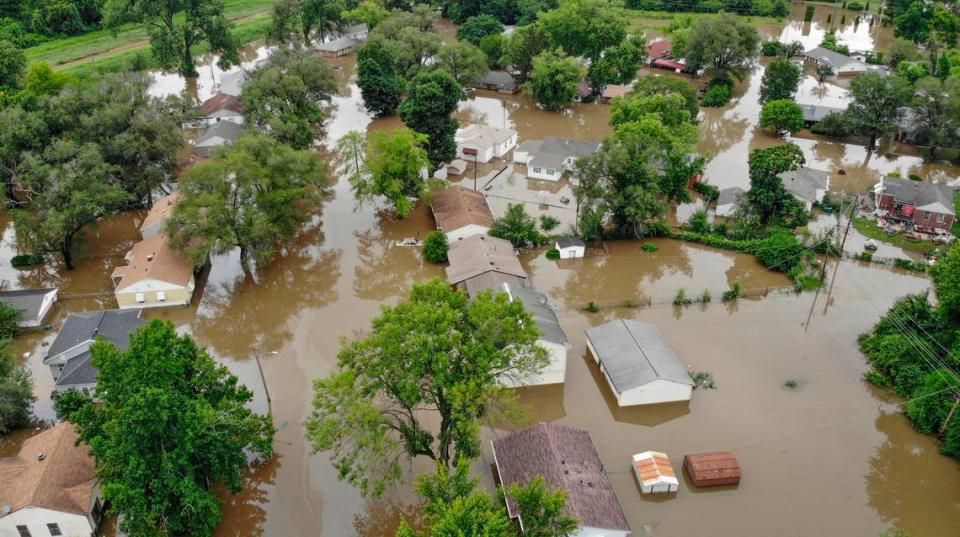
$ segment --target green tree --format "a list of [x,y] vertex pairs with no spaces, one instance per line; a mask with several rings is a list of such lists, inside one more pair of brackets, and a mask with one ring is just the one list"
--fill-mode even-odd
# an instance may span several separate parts
[[457,29],[456,36],[458,41],[469,43],[475,46],[479,46],[482,39],[487,36],[499,34],[503,32],[503,26],[497,19],[489,15],[482,14],[476,16],[470,17]]
[[747,198],[753,211],[764,224],[772,222],[784,222],[790,220],[796,213],[798,207],[803,207],[798,200],[784,188],[780,174],[798,169],[806,163],[801,149],[793,144],[781,144],[772,147],[752,150],[748,160],[751,187],[747,193]]
[[390,51],[381,41],[369,41],[358,50],[357,79],[357,84],[360,89],[365,108],[377,116],[386,116],[394,114],[401,101],[402,91],[401,79],[397,74],[395,68],[395,59]]
[[492,236],[508,240],[515,246],[522,246],[529,242],[537,246],[544,241],[543,235],[538,231],[536,220],[527,214],[522,203],[514,204],[510,203],[503,217],[495,219],[488,233]]
[[503,56],[500,60],[502,64],[510,66],[518,83],[522,84],[527,82],[533,69],[533,59],[549,48],[548,37],[539,25],[532,24],[515,29],[513,34],[506,39],[503,46]]
[[886,57],[888,65],[895,68],[899,64],[904,61],[916,61],[921,59],[922,55],[916,44],[910,40],[902,38],[896,38],[890,44],[887,49]]
[[73,269],[78,237],[83,229],[112,214],[132,199],[116,180],[117,168],[104,161],[98,146],[89,143],[84,145],[58,140],[41,155],[28,156],[22,164],[21,178],[29,190],[34,192],[31,210],[20,210],[15,213],[17,237],[39,254],[59,252],[68,271]]
[[[19,324],[21,320],[21,312],[4,302],[0,302],[0,342],[16,337],[21,332]],[[5,372],[0,370],[0,376],[5,376]],[[0,355],[4,355],[6,352],[0,352]],[[4,347],[2,344],[0,348]]]
[[869,137],[868,149],[873,150],[879,137],[893,134],[897,130],[900,117],[900,108],[909,96],[909,83],[897,76],[889,76],[873,72],[864,74],[853,79],[850,87],[854,100],[848,107],[849,114],[853,121],[856,133]]
[[604,50],[621,44],[625,40],[628,21],[622,2],[618,0],[560,0],[557,8],[540,14],[537,23],[547,35],[552,45],[561,47],[569,56],[583,56],[593,61],[598,60]]
[[487,55],[479,48],[468,43],[453,43],[441,47],[437,55],[436,68],[452,74],[460,86],[469,86],[479,77],[488,71]]
[[443,263],[447,262],[448,242],[444,232],[437,230],[429,232],[424,240],[423,251],[423,255],[426,260],[433,263]]
[[335,372],[314,382],[313,412],[306,422],[307,437],[316,452],[327,452],[341,479],[360,487],[361,493],[380,495],[386,486],[401,479],[404,457],[427,457],[447,469],[458,459],[475,457],[479,452],[479,419],[494,411],[493,400],[505,394],[504,382],[516,382],[541,370],[547,364],[546,352],[536,344],[539,330],[520,302],[511,302],[505,294],[481,293],[474,301],[438,279],[413,286],[408,300],[392,306],[383,305],[379,316],[373,319],[371,332],[341,347]]
[[343,13],[343,18],[347,23],[354,24],[365,23],[370,30],[374,29],[378,24],[390,16],[390,12],[377,0],[364,0],[355,7]]
[[33,390],[33,380],[26,368],[18,367],[0,379],[0,434],[5,434],[10,431],[28,425],[31,415],[31,408],[36,399]]
[[391,132],[375,131],[371,132],[366,143],[363,160],[356,172],[351,174],[350,181],[356,199],[361,202],[370,200],[377,196],[383,196],[393,205],[398,217],[403,218],[412,211],[415,201],[428,191],[429,183],[425,175],[429,162],[425,147],[427,140],[427,136],[402,128]]
[[131,335],[128,349],[121,353],[111,343],[100,340],[91,347],[94,365],[98,368],[97,403],[89,399],[65,417],[77,426],[82,442],[89,445],[110,513],[121,515],[120,530],[132,535],[211,535],[221,519],[221,501],[211,488],[219,483],[235,494],[243,489],[248,454],[263,460],[272,455],[273,428],[270,417],[256,415],[247,407],[253,396],[224,366],[217,364],[205,349],[198,347],[189,336],[178,336],[171,323],[155,319]]
[[938,148],[955,146],[960,139],[960,78],[953,77],[943,81],[935,77],[928,77],[918,80],[914,86],[910,109],[919,123],[919,137],[927,147],[925,157],[929,160],[935,160]]
[[589,68],[587,77],[594,89],[598,91],[610,84],[627,84],[635,78],[637,71],[643,64],[646,57],[646,48],[642,40],[631,38],[624,41],[618,45],[605,49],[601,57],[592,63]]
[[173,247],[184,251],[195,265],[202,265],[210,255],[222,254],[239,247],[241,264],[245,270],[249,269],[248,261],[252,256],[260,266],[270,261],[275,253],[275,245],[294,238],[312,210],[318,207],[326,190],[325,167],[311,151],[295,150],[263,134],[251,132],[243,135],[235,144],[219,151],[214,158],[190,167],[180,181],[181,198],[165,226]]
[[655,95],[647,95],[634,92],[621,99],[617,99],[611,104],[610,125],[615,127],[628,123],[638,122],[649,117],[657,119],[665,125],[681,129],[684,136],[693,139],[696,128],[693,124],[694,118],[690,116],[684,97],[676,93],[662,93]]
[[766,68],[762,81],[760,91],[760,102],[765,103],[776,100],[791,99],[796,91],[800,83],[801,71],[789,60],[780,58],[772,61]]
[[910,6],[904,13],[894,18],[894,28],[896,36],[911,40],[916,43],[925,43],[929,40],[931,32],[931,21],[933,17],[933,10],[932,6],[928,7],[924,2],[914,2]]
[[209,51],[219,55],[217,64],[222,70],[239,63],[240,59],[237,48],[237,42],[231,34],[231,24],[224,14],[224,3],[220,0],[106,0],[103,9],[104,25],[114,31],[118,31],[123,24],[131,22],[141,22],[147,27],[153,55],[161,67],[178,70],[185,77],[197,77],[193,51],[194,47],[205,41]]
[[487,59],[486,62],[490,69],[499,69],[503,68],[502,60],[504,53],[504,48],[507,38],[502,34],[488,35],[481,39],[479,48],[485,55]]
[[398,109],[401,118],[407,127],[419,133],[427,135],[426,147],[430,163],[435,166],[453,159],[456,153],[456,145],[454,137],[458,126],[457,120],[451,117],[463,95],[461,87],[449,73],[440,70],[418,74],[412,81],[406,97]]
[[516,502],[519,514],[524,529],[523,534],[529,537],[569,537],[575,534],[579,528],[579,520],[566,513],[567,492],[563,490],[552,491],[546,484],[543,477],[538,475],[522,486],[517,483],[511,483],[507,495]]
[[0,39],[0,92],[7,92],[19,86],[20,79],[23,74],[26,67],[26,58],[24,52],[14,43],[8,40]]
[[821,63],[816,66],[815,71],[818,78],[818,82],[822,83],[829,77],[835,75],[835,73],[831,65],[827,63]]
[[786,132],[795,132],[803,128],[804,122],[803,113],[801,107],[792,100],[788,99],[767,101],[763,106],[761,112],[760,123],[761,127],[770,129],[779,135]]
[[533,95],[534,99],[547,110],[554,111],[561,110],[567,104],[571,102],[576,94],[578,85],[585,75],[585,70],[577,59],[563,55],[562,51],[544,51],[533,59],[533,66],[530,79],[524,86],[525,90]]
[[310,148],[325,118],[324,105],[336,91],[337,86],[333,72],[327,64],[307,49],[294,48],[278,50],[261,66],[254,70],[242,91],[240,99],[244,107],[244,118],[247,123],[268,132],[279,141],[298,149]]
[[941,311],[954,323],[960,322],[960,247],[955,245],[950,247],[949,252],[932,267],[931,272],[934,288]]
[[729,76],[740,77],[757,53],[759,39],[757,30],[747,23],[728,13],[721,13],[718,17],[698,19],[682,53],[686,63],[693,70],[705,69],[708,73],[717,76]]
[[671,93],[681,95],[684,99],[684,105],[689,114],[691,120],[695,120],[699,112],[699,106],[696,86],[685,80],[674,76],[654,75],[639,78],[635,83],[629,95],[639,95],[652,96]]

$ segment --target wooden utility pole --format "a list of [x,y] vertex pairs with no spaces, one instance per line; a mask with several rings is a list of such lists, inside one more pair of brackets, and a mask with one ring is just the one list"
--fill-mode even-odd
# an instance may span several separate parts
[[859,194],[857,194],[850,208],[850,213],[848,216],[848,220],[839,249],[838,256],[828,292],[823,313],[826,314],[829,305],[832,292],[842,258],[846,241],[850,230],[855,209],[859,203]]
[[953,406],[950,411],[939,431],[938,436],[942,437],[946,430],[960,403],[960,395],[958,395]]

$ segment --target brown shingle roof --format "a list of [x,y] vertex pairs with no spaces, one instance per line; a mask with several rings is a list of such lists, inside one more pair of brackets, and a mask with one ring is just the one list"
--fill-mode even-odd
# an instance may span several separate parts
[[526,274],[509,241],[485,235],[474,235],[452,243],[448,251],[448,258],[450,266],[446,268],[447,277],[449,282],[454,285],[469,279],[491,271],[509,274],[522,278],[526,278]]
[[[14,511],[28,507],[36,507],[87,516],[91,501],[91,497],[96,480],[94,462],[86,445],[76,446],[77,434],[72,424],[64,422],[25,441],[17,456],[0,459],[0,505],[8,505]],[[43,461],[38,458],[39,454],[44,454]]]
[[206,116],[222,110],[227,110],[239,113],[242,113],[242,105],[238,98],[235,96],[219,92],[202,103],[199,110],[202,115]]
[[147,214],[140,226],[141,231],[146,228],[163,221],[167,219],[172,212],[175,205],[179,200],[179,192],[174,192],[161,198],[155,202],[153,206]]
[[482,193],[456,185],[448,188],[436,194],[432,204],[432,209],[439,229],[445,233],[451,232],[468,225],[474,224],[489,228],[493,223],[494,217]]
[[684,467],[694,484],[699,487],[709,486],[730,485],[739,484],[741,477],[741,469],[735,457],[730,452],[714,452],[712,453],[693,454],[684,456]]
[[121,278],[116,287],[118,291],[145,279],[152,279],[178,285],[187,286],[193,274],[193,266],[184,253],[172,249],[169,244],[169,239],[164,233],[158,233],[135,244],[131,252],[131,260],[129,265],[116,268],[113,273],[114,278]]
[[[543,423],[492,441],[497,468],[504,488],[515,482],[523,484],[538,475],[542,475],[547,485],[554,489],[563,488],[568,494],[566,509],[569,514],[578,518],[582,526],[603,529],[629,531],[629,526],[618,500],[589,435],[586,431],[554,424]],[[516,504],[508,496],[507,505],[511,518],[519,515]]]

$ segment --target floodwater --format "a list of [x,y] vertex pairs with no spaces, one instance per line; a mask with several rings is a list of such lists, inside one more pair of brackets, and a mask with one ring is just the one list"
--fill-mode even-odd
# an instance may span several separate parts
[[[938,454],[933,438],[917,434],[898,411],[898,401],[861,380],[867,367],[855,341],[896,298],[929,288],[927,278],[882,267],[842,261],[832,296],[793,293],[785,276],[767,271],[752,256],[656,238],[657,252],[645,252],[638,241],[615,241],[590,249],[585,260],[547,261],[543,249],[520,256],[535,287],[549,296],[571,341],[565,385],[521,389],[520,400],[531,408],[528,422],[486,427],[485,440],[542,419],[588,429],[637,536],[683,537],[693,535],[875,535],[884,529],[901,528],[914,537],[953,535],[960,524],[960,465]],[[234,253],[215,258],[191,307],[149,311],[148,316],[168,319],[203,345],[255,392],[254,408],[271,411],[278,429],[273,460],[250,472],[245,492],[226,498],[218,536],[302,535],[392,537],[401,516],[411,516],[416,498],[407,484],[374,501],[362,498],[356,490],[338,480],[326,454],[311,454],[301,426],[310,411],[311,381],[333,371],[341,339],[366,329],[381,305],[400,301],[414,282],[444,275],[442,267],[424,262],[417,249],[394,245],[400,239],[423,235],[435,226],[424,206],[400,221],[376,203],[357,206],[347,181],[333,174],[331,196],[297,240],[254,276],[244,274]],[[620,409],[595,366],[585,358],[584,329],[618,317],[636,318],[657,324],[690,370],[711,372],[718,389],[695,392],[690,404]],[[10,289],[60,281],[64,296],[51,322],[59,327],[67,312],[113,306],[108,275],[135,238],[139,215],[122,215],[90,232],[77,270],[67,273],[55,266],[27,273],[11,269],[8,260],[15,250],[12,224],[0,218],[3,237],[0,277]],[[707,180],[720,186],[745,185],[748,150],[778,142],[757,128],[757,94],[762,65],[738,89],[738,98],[726,108],[704,110],[701,148],[716,155],[707,172]],[[522,140],[553,135],[599,140],[609,132],[605,104],[574,105],[564,113],[538,112],[526,98],[482,93],[462,104],[457,117],[517,128]],[[745,472],[740,487],[695,491],[687,481],[676,496],[642,497],[630,472],[630,454],[651,449],[667,452],[677,469],[684,454],[712,450],[734,451]],[[872,155],[855,146],[798,136],[795,140],[813,163],[848,169],[836,188],[862,188],[888,169],[926,170],[932,180],[957,173],[946,167],[926,167],[917,159]],[[373,120],[363,111],[356,86],[351,83],[352,57],[335,60],[342,89],[333,101],[320,153],[329,156],[335,141],[347,131],[398,127],[397,118]],[[477,170],[502,197],[522,200],[538,210],[569,217],[570,207],[552,205],[569,190],[569,185],[532,183],[514,173],[492,176],[507,163],[495,163]],[[37,379],[38,415],[50,419],[49,372],[37,364],[53,333],[39,333],[17,341]],[[681,287],[693,298],[708,290],[713,301],[678,309],[670,301]],[[741,282],[749,297],[734,303],[721,303],[718,296],[734,282]],[[184,89],[183,80],[165,77],[153,89],[159,93]],[[488,443],[476,469],[490,485]],[[213,82],[198,82],[191,90],[207,96]],[[12,452],[19,437],[7,437],[0,453]],[[595,314],[583,309],[591,301],[601,309]],[[797,391],[783,388],[787,380],[797,381]],[[462,180],[472,182],[472,168]]]

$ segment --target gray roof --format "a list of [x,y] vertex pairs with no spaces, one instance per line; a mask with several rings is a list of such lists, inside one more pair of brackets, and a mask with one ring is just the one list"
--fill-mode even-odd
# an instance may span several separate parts
[[336,52],[352,48],[358,44],[358,41],[348,36],[341,36],[330,41],[319,44],[317,48],[321,51]]
[[746,191],[739,187],[730,187],[719,190],[719,195],[716,202],[717,206],[721,206],[729,204],[734,204],[738,203]]
[[780,175],[784,188],[789,192],[802,199],[812,203],[818,201],[816,191],[819,189],[826,190],[829,186],[829,176],[828,172],[807,167],[803,167],[796,170],[785,172]]
[[234,143],[240,136],[243,130],[243,126],[230,121],[218,121],[207,126],[196,141],[196,145],[201,146],[207,141],[215,137],[219,137]]
[[571,236],[564,236],[556,239],[556,245],[560,248],[564,248],[576,246],[585,247],[586,245],[584,241],[579,238]]
[[242,87],[246,84],[248,80],[247,73],[242,68],[233,72],[223,74],[220,78],[219,84],[216,86],[219,91],[223,93],[235,96],[239,96],[242,91]]
[[881,182],[883,189],[883,194],[893,195],[896,202],[913,205],[918,208],[937,203],[943,206],[945,210],[944,214],[955,215],[953,203],[954,195],[954,188],[944,185],[887,176],[883,176]]
[[803,114],[804,121],[813,123],[822,121],[826,117],[830,115],[843,113],[846,109],[844,108],[834,107],[815,104],[803,104],[799,104]]
[[848,56],[823,47],[817,47],[804,53],[806,57],[829,63],[835,68],[837,68],[851,62],[858,62],[855,59]]
[[367,33],[369,31],[368,24],[364,23],[357,24],[345,27],[339,32],[341,35],[350,36],[357,34],[363,33]]
[[42,305],[46,296],[52,293],[56,293],[59,288],[51,288],[26,289],[0,292],[0,300],[12,308],[20,312],[22,320],[27,320],[38,319]]
[[493,271],[489,271],[465,280],[459,285],[467,292],[471,299],[475,299],[479,293],[489,290],[498,293],[504,291],[504,285],[508,285],[513,288],[529,286],[529,282],[524,277]]
[[586,330],[586,335],[617,392],[621,394],[627,391],[657,380],[666,380],[693,386],[693,382],[688,372],[656,326],[638,321],[620,319]]
[[531,288],[505,285],[507,292],[513,297],[520,300],[527,312],[529,312],[542,333],[541,338],[546,341],[562,345],[568,345],[568,340],[556,314],[545,295]]
[[135,309],[128,310],[105,310],[70,314],[48,350],[46,361],[83,342],[99,337],[111,342],[119,349],[125,350],[129,344],[129,333],[146,325],[146,320],[139,318],[139,310]]
[[[546,485],[552,489],[561,489],[567,492],[566,512],[577,518],[582,526],[630,532],[630,528],[619,501],[587,431],[555,424],[541,423],[527,429],[510,434],[492,441],[496,465],[501,482],[506,489],[513,483],[524,484],[538,475],[543,476]],[[509,515],[513,518],[519,515],[516,503],[508,495],[507,506]]]
[[567,158],[576,158],[592,154],[599,149],[601,142],[569,139],[565,139],[557,137],[547,137],[542,140],[528,140],[517,150],[530,153],[532,158],[528,166],[536,166],[554,169],[560,168]]
[[502,89],[511,90],[515,89],[517,85],[514,77],[510,73],[503,71],[489,71],[477,79],[476,82],[479,85],[496,86]]
[[92,354],[88,351],[72,358],[65,364],[64,368],[55,382],[55,387],[60,388],[83,385],[95,384],[97,381],[98,370],[92,363]]

